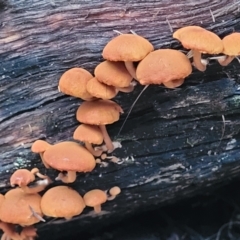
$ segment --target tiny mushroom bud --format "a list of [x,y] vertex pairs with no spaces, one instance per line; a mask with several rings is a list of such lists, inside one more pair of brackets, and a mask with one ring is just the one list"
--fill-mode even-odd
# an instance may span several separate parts
[[83,99],[84,100],[92,100],[93,96],[89,93],[88,92],[86,88],[87,82],[93,77],[91,73],[84,69],[75,67],[76,68],[72,68],[65,72],[64,73],[61,77],[59,81],[59,90],[64,93],[71,96]]
[[142,60],[149,53],[154,50],[154,48],[152,44],[146,39],[138,35],[132,34],[122,34],[110,40],[104,48],[102,54],[103,58],[110,61],[122,61],[124,62],[127,69],[131,76],[136,79],[136,73],[135,68],[133,64],[133,62],[137,62]]
[[239,32],[235,32],[226,36],[222,39],[223,45],[223,52],[225,55],[225,57],[221,58],[221,56],[218,60],[218,62],[223,66],[227,66],[236,56],[240,55],[240,34]]
[[76,114],[76,117],[78,121],[86,124],[94,125],[98,125],[102,132],[104,141],[109,151],[113,151],[114,150],[114,146],[108,133],[105,126],[107,124],[111,124],[119,120],[119,115],[124,112],[123,111],[121,107],[116,103],[110,100],[98,100],[94,101],[88,102],[83,102],[79,107]]
[[117,186],[112,187],[109,191],[110,197],[108,197],[108,200],[112,200],[116,198],[115,197],[121,193],[121,189]]
[[91,79],[90,79],[87,84],[86,87],[87,91],[93,96],[97,98],[106,99],[111,99],[115,97],[117,95],[118,91],[115,87],[107,85],[101,82],[100,83],[96,77],[95,77]]
[[206,69],[206,65],[201,62],[201,55],[202,53],[213,54],[218,54],[222,52],[223,50],[223,45],[222,41],[216,34],[201,27],[197,26],[188,26],[179,29],[173,33],[173,38],[177,39],[182,43],[183,47],[187,49],[191,49],[193,53],[193,57],[194,65],[199,71],[205,71]]
[[106,192],[103,191],[99,189],[95,189],[86,193],[83,197],[84,201],[86,205],[86,206],[93,207],[96,214],[101,212],[101,204],[105,203],[107,200],[107,196]]
[[78,140],[84,142],[87,149],[95,156],[99,156],[102,154],[102,150],[95,150],[92,146],[92,144],[96,144],[98,145],[102,144],[103,140],[103,135],[99,127],[94,125],[82,124],[79,126],[78,126],[73,135],[73,139]]
[[42,196],[41,204],[41,208],[43,212],[44,215],[52,217],[59,217],[67,219],[70,219],[75,216],[81,214],[84,208],[85,208],[85,204],[83,199],[78,192],[69,187],[65,186],[58,186],[50,189]]
[[172,86],[176,86],[176,83],[182,83],[184,78],[188,76],[192,71],[192,67],[190,62],[188,58],[181,52],[176,50],[168,49],[159,49],[161,50],[156,50],[148,54],[139,64],[136,72],[138,80],[142,85],[157,84],[163,84],[172,88]]
[[105,61],[97,65],[94,71],[95,76],[98,80],[99,81],[104,83],[108,85],[116,87],[119,91],[125,92],[129,92],[133,91],[134,87],[131,83],[132,79],[132,77],[127,70],[123,62],[117,62]]
[[66,183],[70,183],[76,181],[76,172],[91,172],[94,168],[96,164],[95,160],[93,156],[87,149],[75,142],[65,141],[66,142],[61,142],[54,145],[50,148],[45,151],[43,155],[44,160],[47,164],[49,166],[60,171],[67,171],[67,174],[60,173],[56,179],[57,180],[61,180]]

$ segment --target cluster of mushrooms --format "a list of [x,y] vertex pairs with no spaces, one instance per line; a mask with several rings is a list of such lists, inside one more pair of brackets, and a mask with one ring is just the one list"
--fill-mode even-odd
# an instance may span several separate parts
[[[37,168],[33,168],[31,171],[26,169],[19,169],[14,172],[10,178],[10,185],[15,188],[9,191],[4,195],[0,194],[0,227],[4,232],[0,240],[34,240],[37,235],[37,229],[32,225],[41,221],[45,222],[44,216],[69,219],[82,213],[82,212],[86,206],[93,207],[96,214],[101,213],[101,204],[105,203],[108,200],[112,200],[121,192],[120,188],[116,186],[111,188],[108,192],[98,189],[94,189],[86,193],[83,197],[76,191],[70,187],[61,185],[50,188],[42,195],[38,194],[45,189],[52,181],[48,176],[41,174]],[[17,231],[15,226],[21,226],[21,230]]]
[[[135,83],[134,79],[142,85],[161,84],[168,88],[176,88],[183,84],[184,80],[192,71],[192,66],[201,71],[205,71],[208,63],[208,59],[202,59],[201,54],[225,54],[221,56],[214,56],[209,59],[216,59],[224,67],[240,54],[240,33],[233,33],[221,39],[215,34],[198,26],[188,26],[180,29],[173,33],[173,37],[179,40],[185,48],[191,51],[186,55],[180,51],[169,49],[163,49],[155,50],[152,44],[144,38],[135,34],[120,34],[109,42],[104,48],[102,54],[105,61],[96,66],[93,75],[85,69],[76,67],[65,72],[60,78],[58,88],[61,92],[84,100],[77,110],[76,117],[81,124],[77,127],[73,134],[74,141],[65,141],[54,144],[41,140],[35,141],[31,148],[32,152],[39,154],[45,167],[55,169],[60,172],[55,179],[69,184],[76,180],[77,172],[90,172],[95,168],[96,164],[107,158],[112,158],[107,155],[122,145],[112,141],[106,129],[106,125],[111,124],[119,120],[120,115],[123,111],[120,105],[110,99],[114,98],[118,92],[130,92],[134,90]],[[113,187],[108,192],[98,189],[91,190],[82,197],[77,191],[67,186],[57,186],[50,188],[41,195],[38,193],[44,190],[52,181],[49,177],[40,173],[38,168],[30,170],[20,169],[14,172],[10,179],[11,186],[17,187],[0,196],[0,228],[5,232],[0,240],[33,240],[37,236],[36,229],[33,224],[44,220],[43,216],[58,217],[69,219],[80,214],[86,206],[93,207],[96,213],[101,212],[101,204],[116,197],[121,191],[119,187]],[[15,225],[23,226],[20,232],[15,231]],[[192,63],[189,59],[193,58]]]

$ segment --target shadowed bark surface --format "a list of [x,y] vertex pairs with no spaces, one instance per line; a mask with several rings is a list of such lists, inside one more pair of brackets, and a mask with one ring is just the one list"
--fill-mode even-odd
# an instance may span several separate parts
[[[95,66],[102,60],[101,52],[106,43],[117,34],[113,30],[124,32],[134,31],[150,40],[156,49],[163,48],[181,49],[179,43],[171,38],[171,28],[175,30],[186,25],[198,25],[206,27],[222,37],[233,31],[239,31],[240,21],[238,10],[239,4],[235,1],[178,1],[145,1],[27,1],[8,0],[0,3],[0,20],[1,24],[0,37],[0,128],[1,132],[0,143],[0,186],[3,193],[9,188],[9,178],[14,169],[38,167],[54,179],[57,173],[52,170],[45,170],[38,156],[30,152],[31,144],[38,139],[44,139],[51,143],[72,139],[73,130],[78,126],[74,113],[82,101],[64,95],[58,92],[57,87],[59,78],[64,71],[75,66],[80,66],[92,72]],[[119,94],[115,99],[123,108],[125,112],[120,121],[108,127],[111,137],[122,142],[122,148],[116,150],[113,154],[123,159],[122,165],[109,163],[107,167],[98,167],[90,174],[79,174],[76,182],[70,185],[82,194],[93,188],[108,189],[116,184],[122,188],[122,193],[118,198],[103,205],[101,217],[94,215],[88,207],[84,210],[83,214],[69,221],[58,219],[49,221],[38,225],[40,239],[59,239],[59,234],[64,238],[74,231],[80,231],[89,227],[98,227],[120,219],[143,208],[148,209],[156,205],[169,203],[210,189],[239,174],[240,119],[240,86],[238,82],[239,62],[235,59],[230,66],[223,68],[212,60],[205,73],[194,71],[181,88],[174,90],[167,90],[159,86],[150,86],[139,99],[120,135],[118,132],[130,106],[143,87],[137,86],[134,92],[129,94]]]

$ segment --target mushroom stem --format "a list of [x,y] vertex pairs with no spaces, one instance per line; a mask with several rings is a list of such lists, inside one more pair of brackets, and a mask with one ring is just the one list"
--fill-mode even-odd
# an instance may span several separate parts
[[101,150],[96,150],[93,148],[91,143],[87,142],[85,142],[85,146],[88,150],[93,156],[97,157],[101,155],[103,151]]
[[235,57],[233,56],[225,56],[223,60],[223,58],[218,59],[219,64],[222,66],[226,66],[232,62]]
[[196,50],[192,50],[193,52],[193,59],[194,65],[198,70],[203,72],[204,71],[206,70],[206,65],[204,65],[201,61],[201,52],[200,52]]
[[0,224],[0,230],[1,228],[4,233],[5,234],[3,234],[1,239],[20,239],[20,235],[15,231],[15,228],[13,224],[7,223],[1,221]]
[[135,67],[134,66],[133,62],[127,61],[123,62],[125,63],[125,66],[129,73],[133,78],[137,80],[136,71]]
[[65,183],[71,183],[75,181],[76,179],[76,172],[74,171],[68,171],[67,174],[59,173],[56,179],[54,180],[60,180]]
[[99,127],[102,132],[104,141],[108,150],[109,152],[110,150],[110,152],[114,150],[114,146],[110,137],[106,129],[105,125],[99,125]]
[[101,211],[101,205],[97,205],[93,207],[95,208],[94,209],[95,213],[100,213]]
[[172,89],[180,86],[184,83],[184,79],[176,79],[176,80],[165,82],[163,82],[163,85],[168,88]]

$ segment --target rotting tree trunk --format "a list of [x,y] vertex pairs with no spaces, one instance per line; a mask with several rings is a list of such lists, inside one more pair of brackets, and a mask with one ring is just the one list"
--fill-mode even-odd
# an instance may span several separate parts
[[[0,2],[1,9],[0,16],[1,27],[0,34],[0,107],[0,123],[1,135],[0,140],[1,166],[0,184],[2,193],[9,189],[9,177],[14,169],[36,166],[53,177],[57,174],[53,171],[45,171],[38,156],[31,153],[30,146],[37,139],[45,139],[51,143],[71,139],[73,131],[78,125],[74,115],[81,101],[61,94],[57,90],[58,80],[62,73],[71,67],[80,66],[92,72],[94,68],[101,60],[101,52],[105,44],[116,35],[113,29],[128,33],[131,29],[150,40],[156,48],[179,48],[180,46],[171,36],[171,28],[175,30],[186,25],[201,25],[222,36],[240,29],[240,19],[238,13],[239,4],[235,1],[177,1],[168,0],[164,1],[69,1],[65,0],[41,1],[25,1],[10,0]],[[121,134],[116,136],[126,114],[122,116],[121,121],[108,127],[111,137],[122,142],[123,147],[113,153],[126,160],[120,165],[111,163],[105,168],[97,167],[91,174],[79,175],[76,182],[70,185],[82,194],[93,188],[108,189],[116,184],[122,188],[122,193],[117,199],[104,205],[101,218],[92,215],[89,209],[85,209],[82,215],[70,221],[60,220],[53,220],[37,225],[40,239],[59,239],[59,236],[66,237],[75,232],[91,227],[99,227],[143,208],[147,209],[156,204],[164,204],[205,191],[209,187],[218,185],[239,174],[240,120],[240,86],[237,82],[239,63],[235,61],[229,66],[224,68],[212,61],[205,73],[195,71],[181,88],[176,90],[167,90],[158,86],[150,86],[137,103]],[[142,87],[138,86],[132,94],[118,94],[116,101],[127,111]]]

